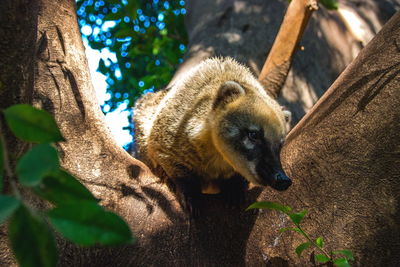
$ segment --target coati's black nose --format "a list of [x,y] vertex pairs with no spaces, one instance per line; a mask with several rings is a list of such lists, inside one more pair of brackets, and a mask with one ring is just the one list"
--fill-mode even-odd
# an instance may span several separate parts
[[286,190],[292,183],[291,179],[287,176],[282,171],[278,171],[274,176],[274,180],[271,186],[273,188],[277,190],[282,191]]

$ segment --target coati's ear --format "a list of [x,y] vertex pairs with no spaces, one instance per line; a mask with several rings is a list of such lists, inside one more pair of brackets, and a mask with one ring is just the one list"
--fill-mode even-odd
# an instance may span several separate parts
[[218,90],[217,96],[214,103],[213,107],[215,110],[215,108],[223,106],[231,102],[236,99],[240,96],[245,94],[245,91],[242,86],[238,83],[234,81],[228,81],[221,85],[221,86]]

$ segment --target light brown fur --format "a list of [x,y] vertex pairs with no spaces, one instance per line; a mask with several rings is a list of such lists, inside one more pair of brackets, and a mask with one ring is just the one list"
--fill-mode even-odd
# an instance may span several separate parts
[[[218,117],[232,110],[242,110],[254,115],[259,124],[264,126],[264,130],[269,139],[279,142],[286,134],[284,115],[278,103],[267,95],[262,87],[246,67],[229,58],[212,58],[204,61],[188,73],[185,78],[177,82],[167,91],[161,91],[145,95],[136,105],[134,113],[135,134],[139,155],[153,170],[161,167],[168,177],[185,177],[187,170],[193,171],[205,179],[229,178],[233,173],[238,172],[251,182],[258,183],[255,179],[251,178],[252,174],[244,160],[240,158],[233,160],[230,155],[235,154],[230,147],[220,142],[216,129],[220,126]],[[233,81],[241,85],[246,90],[246,94],[232,103],[228,103],[224,109],[218,110],[213,110],[213,105],[217,96],[219,87],[227,81]]]

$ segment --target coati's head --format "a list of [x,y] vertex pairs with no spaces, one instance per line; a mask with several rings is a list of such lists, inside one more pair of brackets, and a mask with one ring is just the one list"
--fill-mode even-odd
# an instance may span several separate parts
[[238,172],[250,182],[259,185],[268,185],[277,190],[285,190],[291,185],[291,181],[285,174],[282,169],[279,156],[281,148],[286,136],[286,121],[290,115],[290,112],[282,110],[281,106],[274,100],[266,95],[261,86],[254,87],[254,83],[240,83],[233,81],[226,81],[219,88],[214,102],[213,109],[214,115],[212,119],[213,123],[212,130],[212,138],[215,146],[224,159]]

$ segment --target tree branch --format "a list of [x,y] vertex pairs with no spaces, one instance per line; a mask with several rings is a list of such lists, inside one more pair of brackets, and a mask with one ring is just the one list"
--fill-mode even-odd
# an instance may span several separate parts
[[259,76],[259,80],[262,84],[267,92],[271,93],[276,98],[279,94],[287,76],[290,68],[292,59],[302,35],[314,10],[318,9],[316,0],[292,0],[288,8],[279,31],[265,63]]

